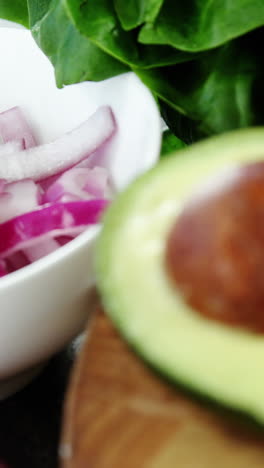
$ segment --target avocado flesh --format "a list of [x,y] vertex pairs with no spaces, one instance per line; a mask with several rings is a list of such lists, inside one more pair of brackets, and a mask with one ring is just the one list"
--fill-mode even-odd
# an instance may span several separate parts
[[192,309],[181,299],[181,295],[170,281],[164,266],[164,255],[168,233],[185,202],[199,185],[217,174],[240,165],[264,159],[264,128],[238,131],[212,138],[177,152],[175,156],[161,162],[152,170],[140,178],[116,199],[105,215],[103,228],[97,244],[96,257],[96,267],[97,283],[105,309],[121,333],[146,361],[170,378],[223,404],[248,413],[260,422],[264,424],[264,335],[259,335],[207,319]]

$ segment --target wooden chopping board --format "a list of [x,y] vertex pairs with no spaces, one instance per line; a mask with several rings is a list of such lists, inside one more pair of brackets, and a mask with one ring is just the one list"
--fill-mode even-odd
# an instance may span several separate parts
[[62,438],[60,447],[62,468],[213,468],[264,468],[264,429],[237,415],[209,405],[200,401],[162,380],[137,357],[120,337],[106,316],[98,309],[94,317],[91,335],[86,339],[75,365],[66,400]]

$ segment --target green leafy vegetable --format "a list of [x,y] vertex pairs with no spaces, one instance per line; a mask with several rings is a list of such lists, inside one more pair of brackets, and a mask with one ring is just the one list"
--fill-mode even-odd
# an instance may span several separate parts
[[18,23],[19,23],[27,27],[28,27],[28,13],[27,0],[0,0],[0,14],[1,18]]
[[128,0],[125,2],[122,0],[115,0],[114,5],[123,28],[127,30],[133,29],[141,25],[147,21],[151,22],[155,20],[163,3],[163,0]]
[[[264,93],[263,89],[264,65],[260,46],[264,38],[264,0],[146,0],[49,0],[12,0],[0,0],[0,16],[25,24],[29,23],[35,40],[54,65],[58,86],[88,80],[97,81],[133,70],[151,90],[159,101],[161,112],[170,129],[184,141],[188,143],[205,136],[239,127],[264,124]],[[27,16],[27,3],[28,8],[29,22]]]
[[[196,122],[197,130],[201,135],[207,135],[222,132],[240,127],[246,127],[258,123],[258,113],[253,98],[253,91],[257,84],[258,74],[262,75],[264,70],[261,65],[261,51],[252,53],[250,48],[253,38],[250,34],[213,51],[205,53],[199,60],[195,60],[163,69],[147,70],[135,70],[146,85],[162,100],[182,114],[187,116]],[[264,31],[262,30],[257,32],[264,40]],[[263,109],[261,111],[264,119]],[[171,126],[170,122],[166,122]]]
[[223,44],[232,39],[240,36],[264,24],[264,4],[263,0],[180,0],[165,0],[159,15],[153,24],[149,23],[144,26],[141,31],[139,37],[140,41],[147,44],[167,44],[184,51],[194,52],[207,50]]
[[32,26],[40,20],[41,20],[44,15],[48,12],[52,0],[40,0],[38,1],[30,3],[28,2],[29,18],[29,23],[30,27]]
[[[69,15],[75,26],[83,36],[87,37],[95,44],[107,53],[117,59],[130,66],[136,66],[144,68],[150,68],[158,66],[165,66],[189,60],[190,54],[169,47],[151,46],[145,46],[137,42],[135,32],[123,30],[116,13],[112,0],[96,0],[96,6],[89,0],[61,0],[62,3],[66,4]],[[60,3],[58,0],[55,3]]]
[[162,141],[161,153],[161,157],[167,157],[174,154],[175,151],[183,148],[187,146],[184,142],[175,136],[170,130],[166,130],[163,134]]
[[35,1],[32,3],[29,9],[30,13],[30,23],[33,35],[40,47],[49,58],[55,67],[56,80],[59,87],[65,85],[87,80],[99,81],[119,74],[129,70],[124,63],[116,60],[111,56],[98,47],[86,37],[82,36],[71,21],[62,2],[46,0],[46,9],[43,1],[42,5],[41,14],[37,14]]

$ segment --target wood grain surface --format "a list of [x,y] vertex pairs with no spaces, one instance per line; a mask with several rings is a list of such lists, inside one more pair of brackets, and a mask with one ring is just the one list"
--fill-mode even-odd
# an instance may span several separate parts
[[76,363],[69,388],[65,407],[62,438],[60,448],[62,468],[215,468],[264,468],[264,430],[253,423],[237,415],[200,401],[162,380],[134,354],[120,337],[101,310],[97,310],[93,320],[92,331],[85,341]]

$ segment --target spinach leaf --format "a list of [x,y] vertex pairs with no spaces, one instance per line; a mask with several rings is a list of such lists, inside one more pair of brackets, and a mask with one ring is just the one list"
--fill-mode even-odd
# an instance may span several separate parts
[[40,21],[43,17],[48,11],[52,0],[40,0],[34,1],[28,0],[29,20],[29,24],[31,29],[38,21]]
[[198,122],[183,114],[178,111],[173,107],[169,105],[164,101],[159,101],[159,104],[161,115],[171,132],[186,144],[191,144],[199,140],[204,136],[199,129],[199,122]]
[[258,40],[264,40],[264,31],[263,29],[245,36],[213,51],[202,54],[199,59],[170,67],[151,70],[134,69],[148,87],[163,101],[180,113],[197,122],[197,131],[199,135],[205,135],[222,132],[236,128],[250,126],[264,120],[264,101],[259,99],[257,107],[253,94],[260,95],[261,80],[259,76],[263,76],[264,66],[260,51],[252,49],[252,44],[256,43],[255,33],[259,36]]
[[22,24],[24,26],[28,27],[28,15],[27,0],[0,0],[0,18],[12,21],[18,23]]
[[[120,74],[129,70],[128,61],[124,59],[126,47],[124,44],[124,56],[116,58],[117,54],[111,52],[100,38],[101,30],[98,26],[98,34],[82,34],[82,28],[77,28],[76,24],[72,19],[72,12],[64,0],[28,0],[29,9],[30,25],[35,40],[54,65],[57,85],[61,87],[65,85],[87,80],[98,81]],[[163,66],[189,60],[190,54],[177,51],[170,47],[153,46],[149,47],[131,43],[135,52],[133,60],[137,63],[144,63],[148,67]],[[111,16],[113,10],[106,8],[109,2],[102,2],[106,12],[108,11],[108,26],[117,22],[116,16]],[[97,32],[97,27],[94,23],[93,27]],[[106,35],[106,43],[110,36]],[[99,23],[104,25],[104,21]]]
[[170,156],[174,154],[174,152],[187,146],[184,142],[175,136],[170,130],[166,130],[163,134],[162,138],[161,157],[166,157]]
[[[99,81],[133,69],[151,91],[160,104],[161,113],[171,130],[183,140],[189,143],[210,134],[246,126],[264,124],[264,65],[260,46],[264,38],[264,0],[146,0],[96,0],[96,4],[90,0],[28,0],[30,26],[37,43],[54,65],[57,85],[61,86],[86,80]],[[0,0],[0,16],[27,24],[27,9],[25,0]]]
[[133,32],[124,32],[118,20],[113,4],[112,0],[97,0],[96,5],[89,0],[65,0],[71,18],[77,28],[79,29],[80,33],[92,40],[96,45],[115,58],[123,62],[128,64],[137,62],[139,57],[135,39]]
[[87,80],[99,81],[119,74],[129,70],[126,66],[105,53],[88,39],[80,34],[70,20],[64,7],[62,2],[56,0],[50,1],[46,1],[46,9],[42,6],[41,13],[35,9],[35,0],[29,0],[29,10],[32,27],[32,32],[36,41],[45,54],[48,56],[55,68],[56,81],[59,88],[65,85]]
[[[124,31],[121,26],[114,7],[113,0],[97,0],[96,6],[89,0],[65,0],[64,2],[67,6],[68,13],[75,26],[83,36],[87,37],[98,47],[111,56],[129,66],[135,66],[145,68],[150,68],[170,65],[189,60],[192,55],[172,48],[173,47],[147,46],[137,43],[137,33],[134,31]],[[58,3],[63,0],[58,0]]]
[[192,52],[202,51],[210,49],[220,45],[232,39],[242,35],[260,26],[264,25],[264,0],[179,0],[164,0],[160,13],[154,22],[150,22],[141,29],[139,36],[139,41],[146,44],[167,44],[181,50]]
[[119,19],[124,30],[129,30],[135,28],[148,21],[152,23],[158,14],[164,0],[126,0],[126,3],[122,0],[114,0],[115,8]]

